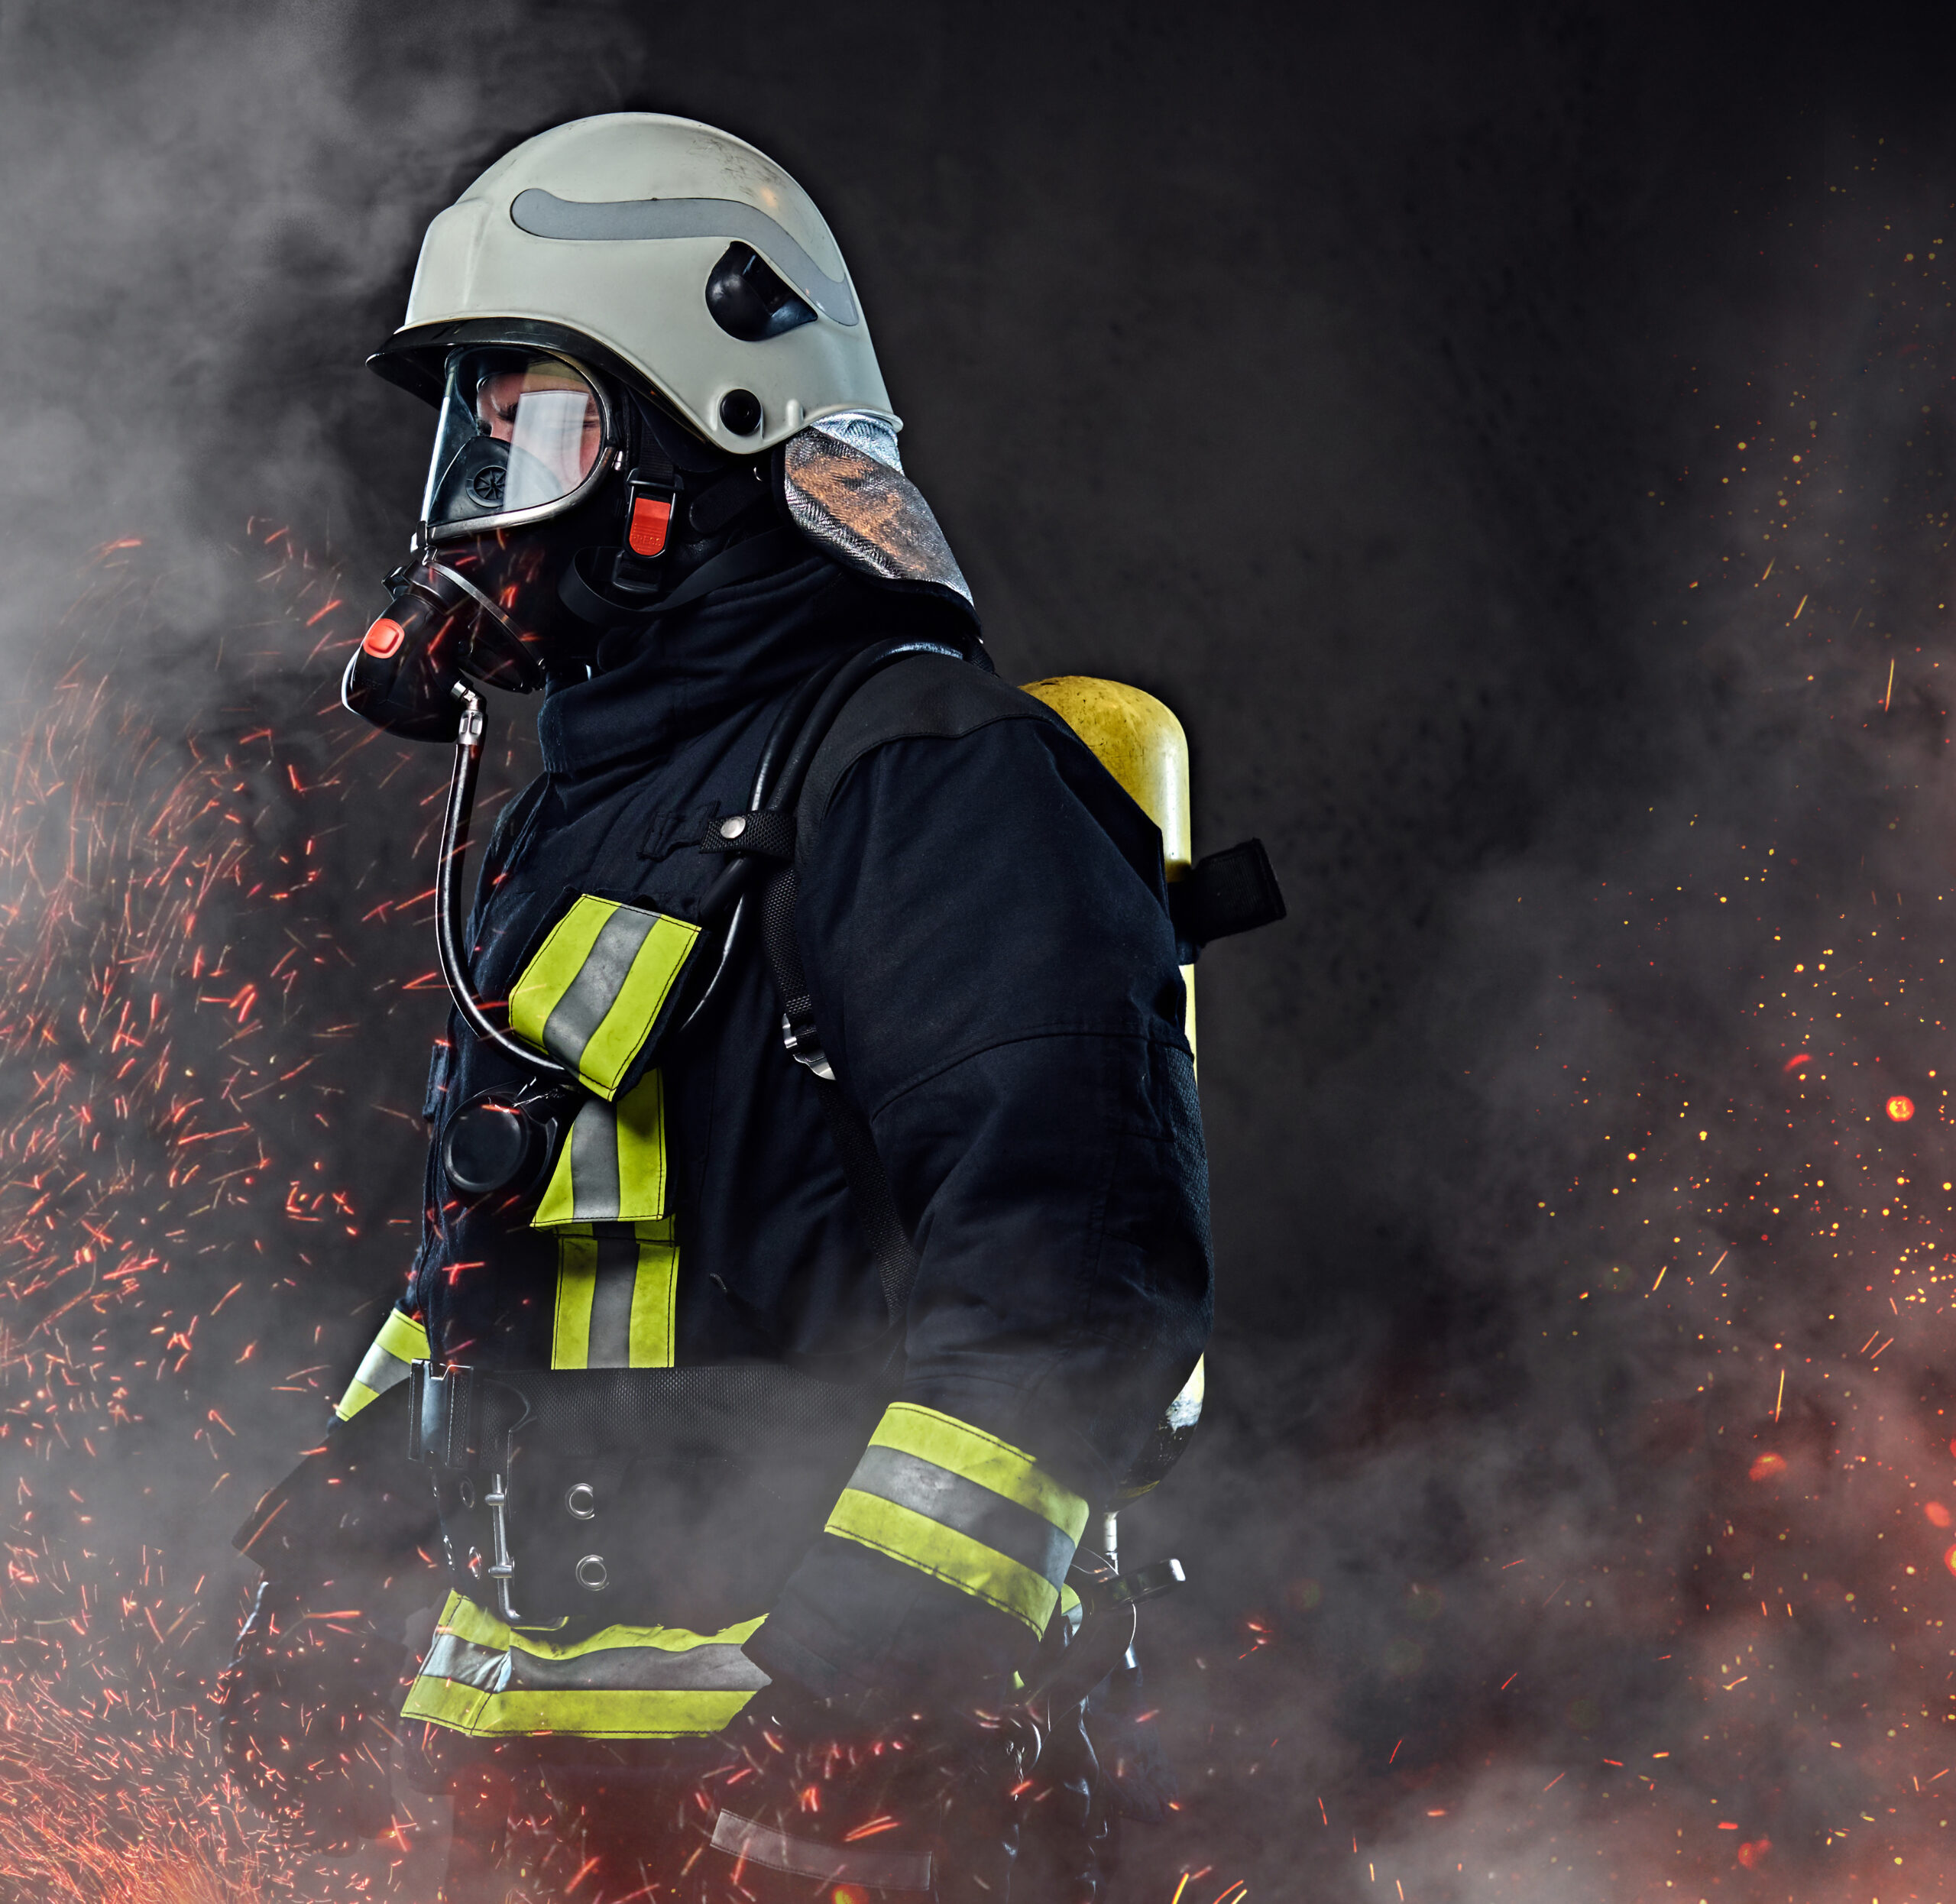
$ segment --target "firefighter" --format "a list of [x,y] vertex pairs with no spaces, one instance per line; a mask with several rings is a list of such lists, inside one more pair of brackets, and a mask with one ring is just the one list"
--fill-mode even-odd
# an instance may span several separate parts
[[[263,1504],[240,1542],[265,1574],[225,1694],[226,1752],[258,1799],[329,1846],[386,1829],[390,1756],[458,1802],[447,1897],[626,1896],[1002,1896],[1030,1787],[1049,1842],[1017,1860],[1027,1904],[1095,1895],[1096,1766],[1074,1700],[1027,1703],[1079,1631],[1095,1529],[1197,1366],[1211,1317],[1206,1169],[1159,831],[1061,720],[991,672],[966,580],[898,455],[897,429],[857,290],[827,224],[792,177],[741,140],[685,119],[623,112],[568,123],[518,145],[429,227],[402,325],[372,367],[435,406],[435,442],[411,557],[346,674],[348,705],[395,733],[458,747],[442,864],[445,969],[456,1001],[429,1072],[425,1234],[410,1275],[316,1452]],[[506,810],[486,846],[467,921],[455,900],[487,685],[540,693],[541,776]],[[429,1580],[422,1556],[440,1562],[447,1600],[417,1657],[395,1637]]]

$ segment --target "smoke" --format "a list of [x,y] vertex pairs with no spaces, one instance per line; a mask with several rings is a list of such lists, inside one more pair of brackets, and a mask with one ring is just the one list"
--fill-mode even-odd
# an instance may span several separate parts
[[1173,1543],[1229,1585],[1200,1608],[1193,1653],[1161,1659],[1157,1691],[1191,1787],[1180,1868],[1277,1893],[1307,1871],[1316,1895],[1451,1899],[1938,1896],[1946,1870],[1956,1407],[1944,1370],[1951,1344],[1948,773],[1950,173],[1946,154],[1835,120],[1825,174],[1731,228],[1796,285],[1728,339],[1701,334],[1666,367],[1658,441],[1621,471],[1613,507],[1627,521],[1586,558],[1631,586],[1571,620],[1568,640],[1641,648],[1605,704],[1618,733],[1529,816],[1527,837],[1445,886],[1442,944],[1361,1042],[1320,1070],[1294,1125],[1295,1177],[1344,1217],[1329,1248],[1302,1212],[1289,1255],[1309,1320],[1280,1349],[1242,1310],[1213,1361],[1222,1429],[1130,1549]]
[[[0,835],[5,1384],[9,1737],[57,1710],[29,1768],[92,1740],[89,1812],[0,1805],[0,1864],[24,1887],[130,1886],[129,1845],[173,1843],[268,1892],[333,1896],[388,1870],[299,1871],[222,1807],[196,1722],[244,1582],[228,1533],[311,1435],[404,1268],[418,1200],[419,1065],[438,1020],[424,892],[437,758],[365,738],[332,708],[334,678],[413,514],[426,417],[360,366],[399,312],[422,226],[478,167],[537,125],[630,104],[724,123],[781,157],[825,206],[861,283],[918,476],[973,581],[1003,673],[1106,672],[1161,692],[1194,740],[1199,851],[1261,833],[1291,898],[1287,926],[1206,955],[1198,989],[1222,1284],[1210,1420],[1180,1475],[1125,1518],[1129,1556],[1180,1553],[1193,1584],[1145,1617],[1144,1643],[1185,1798],[1169,1827],[1129,1833],[1116,1896],[1468,1899],[1932,1895],[1941,1850],[1948,1504],[1956,1409],[1936,1370],[1946,1341],[1946,721],[1951,157],[1907,89],[1933,50],[1753,41],[1737,21],[1430,10],[1300,24],[1276,8],[916,15],[876,6],[662,14],[582,5],[108,6],[0,7],[0,303],[15,371],[0,416],[0,650],[8,659],[11,788]],[[524,775],[521,708],[500,709],[504,784]]]

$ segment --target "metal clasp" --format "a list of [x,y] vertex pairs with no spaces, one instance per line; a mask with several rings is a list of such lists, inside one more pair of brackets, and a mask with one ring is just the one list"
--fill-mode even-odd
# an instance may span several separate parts
[[780,1026],[784,1048],[795,1062],[824,1081],[833,1083],[835,1077],[813,1022],[806,1019],[798,1020],[784,1011]]
[[521,1617],[513,1605],[510,1587],[516,1570],[510,1551],[506,1512],[507,1494],[504,1475],[495,1471],[489,1475],[489,1485],[482,1498],[491,1514],[491,1559],[486,1572],[495,1585],[498,1614],[506,1624],[516,1625]]

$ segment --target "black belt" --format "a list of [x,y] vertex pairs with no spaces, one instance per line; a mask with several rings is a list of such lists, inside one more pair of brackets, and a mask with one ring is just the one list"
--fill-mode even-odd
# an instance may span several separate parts
[[694,1624],[682,1614],[781,1578],[816,1534],[890,1397],[886,1385],[827,1382],[776,1364],[753,1362],[678,1368],[506,1371],[417,1362],[410,1365],[409,1458],[431,1468],[457,1586],[472,1597],[490,1589],[497,1614],[510,1625],[581,1615],[621,1618],[636,1594],[668,1624]]
[[438,1375],[426,1362],[410,1367],[410,1459],[459,1472],[493,1472],[507,1467],[512,1439],[519,1436],[563,1456],[597,1455],[627,1448],[656,1446],[682,1459],[689,1453],[734,1459],[765,1443],[834,1435],[861,1423],[865,1438],[881,1410],[881,1394],[858,1385],[827,1382],[778,1365],[757,1362],[659,1369],[496,1371],[457,1365]]

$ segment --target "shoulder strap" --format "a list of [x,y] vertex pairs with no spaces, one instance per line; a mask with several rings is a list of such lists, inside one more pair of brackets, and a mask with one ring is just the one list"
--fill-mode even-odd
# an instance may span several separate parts
[[784,860],[771,872],[762,892],[762,937],[769,964],[783,1005],[782,1034],[787,1049],[809,1076],[840,1163],[859,1227],[876,1267],[892,1325],[902,1323],[918,1268],[916,1254],[902,1222],[866,1116],[841,1091],[815,1031],[794,921],[797,879],[794,862]]
[[884,744],[911,738],[959,738],[1003,720],[1038,720],[1070,733],[1062,717],[1032,696],[970,665],[934,653],[910,656],[872,676],[841,706],[814,753],[798,802],[798,859],[804,859],[842,779],[858,760]]
[[704,849],[766,863],[758,897],[763,947],[782,1003],[784,1045],[810,1077],[843,1169],[860,1230],[875,1262],[892,1326],[901,1325],[918,1271],[917,1255],[903,1227],[866,1116],[842,1093],[820,1041],[794,924],[798,867],[847,768],[874,748],[902,737],[956,737],[1002,718],[1053,718],[1038,702],[997,682],[987,668],[934,643],[887,643],[866,650],[814,697],[811,710],[786,748],[782,784],[763,799],[757,784],[755,811],[716,822],[701,844]]
[[705,850],[767,862],[759,893],[763,949],[783,1005],[782,1032],[785,1048],[811,1077],[847,1183],[859,1228],[875,1261],[892,1326],[901,1324],[918,1270],[917,1256],[901,1222],[866,1116],[841,1092],[821,1041],[794,924],[798,873],[837,788],[851,766],[876,748],[903,738],[958,738],[1002,720],[1038,719],[1064,727],[1060,717],[1032,697],[999,682],[986,668],[937,644],[889,644],[890,652],[868,649],[820,695],[786,753],[797,779],[746,814],[716,822],[701,844]]

